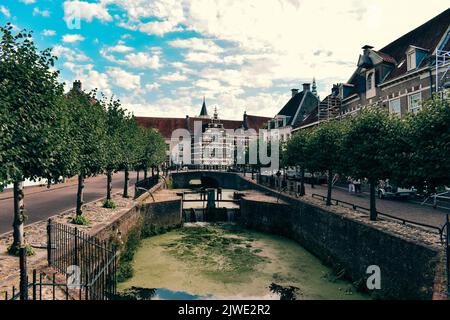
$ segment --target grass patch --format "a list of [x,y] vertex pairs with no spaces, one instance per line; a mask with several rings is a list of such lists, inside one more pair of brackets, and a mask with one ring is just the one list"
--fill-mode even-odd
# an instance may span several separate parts
[[[21,246],[12,244],[8,246],[7,251],[8,254],[13,256],[17,256],[17,258],[20,254],[20,247]],[[26,252],[26,256],[33,256],[35,253],[34,249],[30,246],[32,245],[27,244],[25,247]]]
[[76,215],[76,216],[72,218],[70,222],[73,224],[86,226],[91,224],[90,220],[87,217],[83,215]]
[[105,200],[103,204],[103,207],[106,208],[111,209],[115,209],[117,207],[116,203],[112,200]]

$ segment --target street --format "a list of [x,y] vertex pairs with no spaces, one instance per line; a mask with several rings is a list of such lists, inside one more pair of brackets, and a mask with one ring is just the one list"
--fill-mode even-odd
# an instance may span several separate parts
[[[49,189],[45,187],[30,187],[30,189],[25,188],[24,194],[25,210],[28,217],[27,224],[47,219],[54,215],[75,207],[76,202],[77,184],[73,180],[64,184],[60,184],[53,186]],[[12,192],[9,190],[0,194],[0,234],[7,232],[12,230],[13,216],[13,205]],[[106,174],[85,179],[84,198],[85,203],[100,199],[106,196]],[[119,192],[123,189],[124,177],[123,172],[119,172],[113,175],[112,188],[113,193]],[[130,185],[134,184],[137,175],[134,172],[130,174]],[[26,193],[29,189],[29,194]]]

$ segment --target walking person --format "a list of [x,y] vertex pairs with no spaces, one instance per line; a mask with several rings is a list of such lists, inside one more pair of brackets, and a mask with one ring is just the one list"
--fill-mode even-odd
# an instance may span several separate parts
[[355,185],[353,183],[353,179],[350,177],[347,178],[348,187],[348,191],[350,194],[354,192],[355,190]]
[[361,179],[357,179],[353,181],[354,185],[355,194],[360,194],[361,192]]

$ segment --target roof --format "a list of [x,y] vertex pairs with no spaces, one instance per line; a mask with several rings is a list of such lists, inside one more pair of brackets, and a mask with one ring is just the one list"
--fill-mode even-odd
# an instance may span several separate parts
[[[450,9],[448,9],[437,16],[420,26],[392,42],[377,52],[380,56],[382,54],[393,59],[398,63],[406,59],[406,52],[409,47],[413,46],[424,49],[432,53],[436,48],[443,37],[445,36],[450,24]],[[386,80],[390,80],[400,76],[407,72],[407,67],[405,62],[401,67],[393,70]],[[422,64],[417,67],[422,67],[427,62],[422,60]],[[449,48],[449,43],[447,43],[445,48]]]
[[278,115],[281,115],[291,117],[291,121],[293,119],[300,105],[302,100],[303,100],[304,93],[303,91],[294,95],[279,112]]
[[[171,138],[173,131],[177,129],[186,129],[190,131],[193,130],[195,121],[201,122],[203,126],[211,121],[208,119],[197,117],[176,118],[154,117],[136,117],[136,120],[139,126],[156,129],[167,139]],[[247,115],[248,128],[253,129],[257,131],[265,125],[270,118],[250,115]],[[242,127],[242,120],[220,120],[225,129],[230,129],[234,130]]]
[[208,116],[206,105],[205,101],[205,97],[203,100],[202,108],[201,109],[200,116]]

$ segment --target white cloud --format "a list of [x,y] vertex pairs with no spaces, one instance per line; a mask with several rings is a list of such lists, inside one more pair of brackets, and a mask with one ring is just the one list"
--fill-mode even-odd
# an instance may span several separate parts
[[79,18],[88,22],[92,22],[93,19],[96,18],[102,21],[106,21],[108,22],[113,20],[107,9],[106,9],[103,4],[99,3],[91,3],[83,1],[65,1],[63,5],[64,11],[64,20],[67,22],[71,20],[75,16],[79,17]]
[[62,41],[66,43],[73,43],[83,41],[86,39],[84,37],[78,34],[67,34],[62,37]]
[[222,60],[218,55],[210,53],[204,52],[198,52],[192,51],[185,54],[184,55],[186,61],[200,63],[206,63],[211,62],[218,63],[222,62]]
[[155,82],[147,84],[146,84],[144,88],[149,91],[151,91],[156,90],[160,88],[160,84]]
[[33,16],[41,15],[43,17],[50,17],[51,14],[49,10],[41,10],[37,7],[36,6],[33,10]]
[[8,19],[11,15],[9,9],[5,6],[1,5],[0,8],[0,13],[1,13],[7,17]]
[[36,0],[20,0],[20,2],[27,4],[31,4],[36,2]]
[[[110,85],[109,78],[107,74],[99,72],[95,70],[93,64],[79,65],[72,62],[66,62],[63,66],[74,73],[73,79],[79,79],[82,83],[83,89],[89,91],[94,89],[98,89],[101,92],[107,95],[112,95],[112,91]],[[69,83],[66,83],[66,85],[71,87],[72,78]]]
[[151,53],[143,52],[131,53],[127,54],[122,58],[118,58],[110,53],[125,53],[134,50],[134,48],[126,46],[122,43],[119,43],[118,45],[111,47],[106,47],[100,50],[100,54],[109,61],[122,65],[133,68],[148,69],[158,69],[162,67],[160,60],[161,51],[157,50],[151,50]]
[[173,40],[168,42],[169,45],[176,48],[180,48],[189,49],[197,51],[201,51],[211,53],[220,53],[225,51],[213,41],[209,39],[193,38],[189,38],[187,39],[179,39]]
[[159,78],[161,81],[168,82],[184,81],[188,80],[188,77],[185,75],[179,72],[175,72],[170,74],[164,75]]
[[56,35],[56,31],[54,30],[44,29],[41,34],[44,36],[54,36]]
[[106,72],[114,84],[119,87],[128,90],[135,90],[140,89],[141,85],[141,79],[140,75],[137,75],[129,72],[117,67],[109,67]]
[[57,45],[53,47],[52,53],[56,56],[60,58],[64,58],[66,61],[75,62],[73,61],[82,62],[89,61],[90,59],[83,52],[78,49],[73,49],[65,47],[61,45]]
[[122,43],[120,43],[114,46],[109,48],[109,51],[112,52],[124,53],[129,52],[134,50],[134,48],[132,47],[127,46]]

